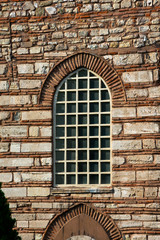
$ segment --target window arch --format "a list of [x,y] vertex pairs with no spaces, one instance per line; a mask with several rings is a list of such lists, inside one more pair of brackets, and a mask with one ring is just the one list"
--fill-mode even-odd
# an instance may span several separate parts
[[102,185],[111,184],[111,105],[111,94],[104,80],[92,71],[85,68],[80,68],[69,75],[58,85],[54,98],[54,112],[53,110],[54,122],[54,180],[55,186],[73,186]]

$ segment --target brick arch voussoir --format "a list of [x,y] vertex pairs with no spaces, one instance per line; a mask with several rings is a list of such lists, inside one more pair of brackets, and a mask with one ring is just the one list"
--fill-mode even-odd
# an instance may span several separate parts
[[53,69],[49,72],[43,85],[41,90],[39,100],[41,104],[48,105],[52,105],[53,98],[55,91],[57,85],[66,77],[71,73],[78,69],[79,68],[83,67],[93,71],[94,72],[101,77],[105,81],[109,88],[111,92],[112,96],[112,101],[115,102],[124,102],[126,101],[126,97],[124,87],[121,79],[118,75],[114,68],[109,64],[107,60],[103,59],[102,57],[98,57],[89,53],[84,52],[80,52],[70,56],[64,59],[60,62],[55,65]]
[[42,240],[54,240],[65,224],[74,218],[80,215],[81,214],[86,214],[97,222],[98,225],[99,223],[106,232],[110,240],[122,240],[122,236],[120,231],[117,226],[111,218],[111,217],[98,211],[95,209],[85,204],[82,204],[82,203],[75,206],[74,206],[55,217],[50,221],[43,235]]

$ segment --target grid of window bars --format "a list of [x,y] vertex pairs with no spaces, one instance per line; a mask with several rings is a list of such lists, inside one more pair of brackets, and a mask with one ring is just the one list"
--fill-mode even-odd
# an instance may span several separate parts
[[89,70],[85,69],[80,69],[62,81],[57,90],[55,95],[54,116],[55,121],[54,130],[54,162],[55,184],[57,186],[67,185],[82,186],[87,185],[110,184],[111,173],[110,158],[111,155],[110,150],[110,103],[111,105],[110,94],[106,85],[102,79]]

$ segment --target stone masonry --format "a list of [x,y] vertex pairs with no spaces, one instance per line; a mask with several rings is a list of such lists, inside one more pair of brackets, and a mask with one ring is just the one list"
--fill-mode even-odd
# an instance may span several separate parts
[[[160,76],[159,72],[160,64],[160,0],[55,0],[33,1],[1,0],[0,5],[0,136],[0,182],[2,182],[2,188],[9,202],[13,217],[17,219],[16,228],[23,240],[41,240],[47,226],[52,218],[78,203],[84,203],[110,216],[118,227],[124,240],[160,240],[160,234],[160,101]],[[56,69],[57,79],[63,74],[57,69],[66,58],[66,64],[71,65],[75,64],[69,58],[75,55],[96,56],[99,61],[109,65],[114,69],[115,78],[108,80],[109,88],[113,87],[112,118],[112,182],[111,186],[95,191],[78,189],[65,191],[64,189],[59,190],[53,189],[53,166],[52,151],[53,119],[52,114],[53,108],[52,101],[54,93],[58,80],[54,86],[51,85],[52,74]],[[115,89],[120,82],[123,93]],[[80,239],[79,235],[70,239]],[[83,239],[93,239],[90,237],[84,236]]]

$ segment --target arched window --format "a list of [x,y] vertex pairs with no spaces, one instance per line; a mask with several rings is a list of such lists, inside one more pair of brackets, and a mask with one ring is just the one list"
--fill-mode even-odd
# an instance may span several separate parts
[[54,98],[54,129],[54,186],[73,186],[102,185],[111,184],[111,102],[110,92],[105,82],[101,78],[91,71],[84,68],[80,68],[61,81],[57,88]]

